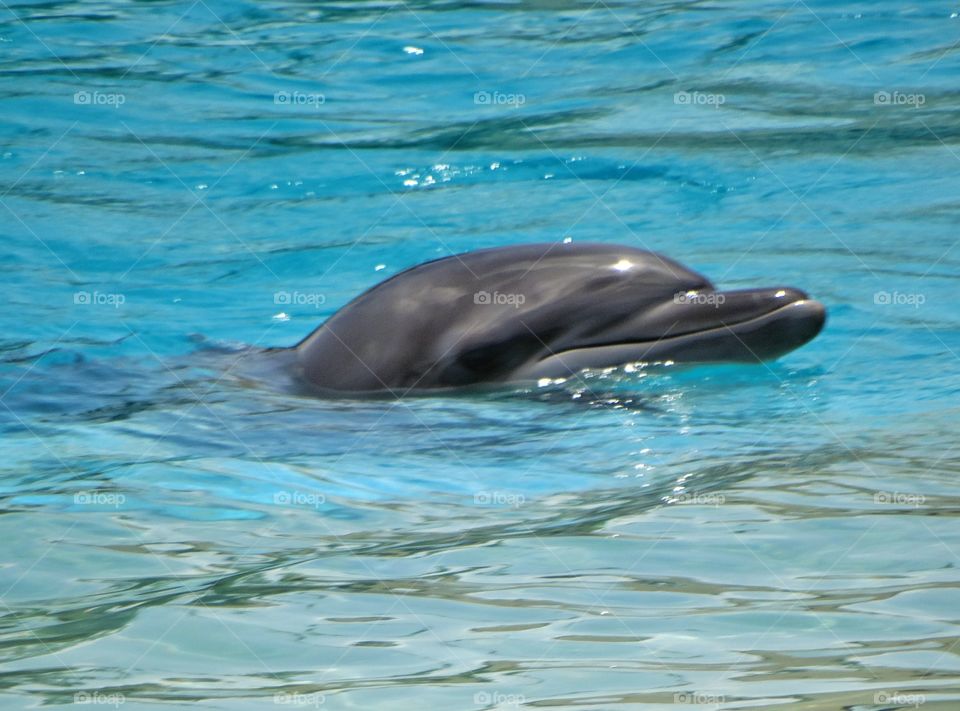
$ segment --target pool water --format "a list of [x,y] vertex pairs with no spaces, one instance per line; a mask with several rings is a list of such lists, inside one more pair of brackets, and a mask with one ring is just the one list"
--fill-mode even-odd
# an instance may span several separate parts
[[[129,709],[572,708],[956,709],[960,703],[960,545],[957,425],[960,384],[960,201],[956,192],[960,153],[960,7],[942,2],[581,1],[525,2],[8,2],[0,6],[0,294],[0,468],[0,709],[95,704]],[[828,326],[814,342],[772,364],[752,366],[642,367],[467,396],[323,401],[289,394],[247,367],[250,349],[293,345],[360,291],[417,262],[473,248],[565,239],[614,242],[661,251],[729,288],[794,284],[828,305]]]

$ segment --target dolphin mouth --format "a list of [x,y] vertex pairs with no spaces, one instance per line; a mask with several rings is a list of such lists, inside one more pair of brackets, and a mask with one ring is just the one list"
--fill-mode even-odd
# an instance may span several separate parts
[[[755,363],[776,359],[813,339],[822,329],[826,320],[826,308],[822,303],[795,289],[733,291],[711,293],[733,297],[735,304],[730,308],[715,304],[713,317],[700,312],[695,329],[688,325],[678,333],[668,326],[659,338],[622,339],[570,347],[548,353],[543,359],[531,364],[518,373],[522,378],[567,377],[586,368],[614,367],[628,363],[668,361],[682,363],[738,362]],[[751,299],[758,302],[744,309],[744,301]]]

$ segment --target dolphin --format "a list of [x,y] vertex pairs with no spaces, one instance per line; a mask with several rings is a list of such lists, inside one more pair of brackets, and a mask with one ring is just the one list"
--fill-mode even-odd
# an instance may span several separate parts
[[441,258],[406,269],[356,297],[294,347],[291,359],[296,378],[314,394],[400,394],[573,376],[583,369],[612,367],[638,362],[759,362],[777,358],[814,338],[825,324],[826,308],[798,288],[780,287],[719,291],[707,278],[662,255],[616,244],[586,243],[544,243],[484,249]]

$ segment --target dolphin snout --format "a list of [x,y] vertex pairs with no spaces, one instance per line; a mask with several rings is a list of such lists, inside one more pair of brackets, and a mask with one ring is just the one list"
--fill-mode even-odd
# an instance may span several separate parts
[[809,297],[805,292],[797,289],[777,289],[771,299],[768,295],[766,302],[770,307],[762,314],[731,326],[730,330],[744,350],[744,360],[769,360],[777,358],[801,346],[814,338],[822,329],[826,320],[826,308],[822,303]]
[[810,299],[809,295],[802,290],[791,287],[771,287],[761,288],[715,292],[715,299],[718,310],[722,312],[723,319],[727,323],[748,320],[779,309],[792,303]]
[[819,334],[826,322],[826,309],[822,302],[806,297],[789,303],[783,310],[780,317],[782,321],[782,327],[788,329],[795,343],[795,347],[802,345]]
[[827,319],[824,304],[810,298],[805,291],[790,287],[772,287],[746,290],[689,292],[680,298],[675,298],[671,318],[681,316],[687,330],[678,338],[661,340],[649,354],[680,361],[731,361],[752,362],[776,359],[806,343],[819,333]]

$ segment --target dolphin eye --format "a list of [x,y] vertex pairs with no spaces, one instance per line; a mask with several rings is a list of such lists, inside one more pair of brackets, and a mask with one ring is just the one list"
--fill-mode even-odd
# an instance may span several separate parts
[[485,340],[459,353],[444,367],[441,379],[444,385],[464,385],[474,383],[509,371],[529,359],[532,354],[544,349],[543,340],[528,330],[493,340]]

